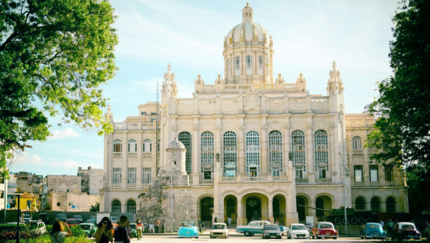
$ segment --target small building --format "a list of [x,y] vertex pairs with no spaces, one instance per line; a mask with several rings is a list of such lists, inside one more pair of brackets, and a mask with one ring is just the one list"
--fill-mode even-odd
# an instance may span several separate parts
[[102,189],[103,185],[103,169],[99,169],[91,168],[89,165],[88,169],[82,169],[82,167],[79,167],[78,172],[78,176],[82,177],[81,182],[81,191],[86,193],[90,195],[99,195],[100,193],[100,189]]

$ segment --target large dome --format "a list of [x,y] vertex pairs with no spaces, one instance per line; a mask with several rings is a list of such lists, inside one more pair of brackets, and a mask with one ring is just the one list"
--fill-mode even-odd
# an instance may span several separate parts
[[258,44],[267,45],[271,44],[269,38],[271,38],[267,30],[263,27],[257,23],[253,22],[253,18],[254,10],[247,4],[242,11],[243,19],[242,17],[242,22],[237,25],[229,31],[226,37],[226,48],[232,45],[236,46],[237,43],[250,42],[253,44]]

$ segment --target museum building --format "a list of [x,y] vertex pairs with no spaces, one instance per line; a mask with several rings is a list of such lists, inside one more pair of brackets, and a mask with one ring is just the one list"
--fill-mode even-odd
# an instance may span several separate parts
[[282,75],[273,76],[273,39],[266,29],[253,21],[254,11],[248,4],[242,11],[242,22],[231,29],[225,37],[223,49],[224,63],[224,77],[218,76],[213,83],[205,83],[200,75],[196,77],[193,98],[178,98],[178,88],[174,74],[169,63],[160,92],[162,101],[139,104],[137,115],[128,117],[122,122],[114,122],[110,108],[107,116],[115,130],[104,138],[104,181],[101,193],[101,211],[135,213],[140,203],[139,196],[146,192],[160,170],[168,171],[171,166],[166,150],[172,141],[186,149],[184,161],[189,183],[185,187],[191,190],[198,216],[203,221],[217,217],[221,223],[228,217],[238,224],[245,224],[252,219],[270,219],[284,225],[304,220],[306,216],[323,217],[326,212],[315,208],[328,210],[345,206],[360,210],[371,210],[375,212],[408,212],[408,201],[403,174],[401,170],[372,163],[369,158],[377,150],[364,146],[367,135],[372,131],[375,119],[367,114],[346,114],[344,108],[344,85],[334,61],[329,72],[326,95],[313,95],[308,91],[304,75],[299,73],[295,83],[287,83]]

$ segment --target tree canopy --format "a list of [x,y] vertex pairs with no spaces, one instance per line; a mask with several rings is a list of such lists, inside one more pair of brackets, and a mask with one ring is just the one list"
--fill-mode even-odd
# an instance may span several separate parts
[[84,129],[98,129],[98,133],[110,132],[112,128],[110,124],[103,120],[103,108],[106,104],[106,100],[102,95],[101,84],[114,77],[116,68],[114,60],[114,48],[118,42],[116,31],[112,26],[115,20],[114,9],[106,0],[0,0],[0,169],[5,168],[6,158],[11,156],[11,151],[23,149],[28,146],[27,141],[32,140],[44,141],[49,135],[48,116],[55,116],[61,114],[64,123],[74,122]]
[[430,2],[425,0],[410,0],[403,3],[393,18],[394,27],[393,32],[394,39],[390,44],[390,65],[393,70],[393,76],[379,83],[378,88],[380,96],[369,106],[369,111],[378,118],[375,125],[378,130],[368,136],[369,145],[380,149],[381,153],[375,154],[372,158],[380,162],[411,166],[428,170],[430,166],[430,61],[430,19],[428,15],[430,11]]

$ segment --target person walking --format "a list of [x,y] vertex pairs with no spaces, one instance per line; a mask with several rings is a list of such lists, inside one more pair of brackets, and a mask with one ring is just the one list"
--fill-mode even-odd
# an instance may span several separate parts
[[142,239],[143,226],[142,222],[138,219],[136,225],[137,238],[139,241],[141,237]]
[[[65,242],[65,238],[68,237],[72,236],[72,233],[68,225],[63,222],[56,219],[52,227],[52,229],[50,233],[50,237],[51,243],[63,243]],[[65,233],[65,228],[68,231],[66,232]]]
[[112,223],[109,218],[110,217],[103,217],[98,226],[97,230],[95,234],[95,239],[96,243],[106,243],[113,242],[112,227],[113,229]]
[[120,243],[130,243],[130,239],[132,238],[132,233],[131,228],[127,225],[129,225],[129,222],[126,216],[125,217],[124,215],[120,217],[120,223],[118,227],[116,229],[114,233],[115,242]]
[[159,233],[159,231],[160,221],[157,219],[156,218],[155,225],[155,233]]

